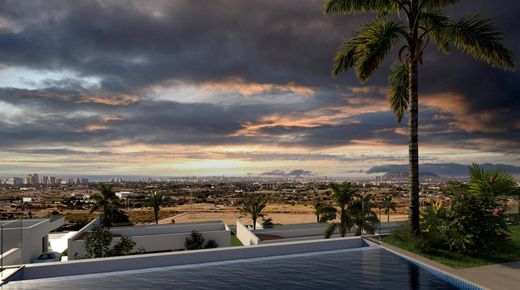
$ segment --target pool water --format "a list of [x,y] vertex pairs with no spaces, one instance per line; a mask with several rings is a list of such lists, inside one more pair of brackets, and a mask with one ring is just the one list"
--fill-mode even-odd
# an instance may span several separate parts
[[459,289],[425,270],[406,260],[381,248],[366,248],[358,250],[347,250],[298,255],[281,256],[266,258],[172,267],[102,274],[22,281],[9,283],[2,289],[89,289],[226,289],[369,289]]

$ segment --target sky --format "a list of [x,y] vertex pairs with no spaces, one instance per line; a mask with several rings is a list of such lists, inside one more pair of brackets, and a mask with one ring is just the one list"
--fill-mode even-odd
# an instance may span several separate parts
[[[0,5],[0,174],[23,174],[27,173],[85,175],[158,175],[162,176],[207,175],[243,176],[270,173],[275,175],[362,176],[373,167],[407,163],[407,120],[398,125],[389,108],[385,86],[390,64],[397,58],[394,51],[375,76],[362,86],[350,72],[339,78],[331,78],[332,59],[340,42],[362,23],[370,19],[370,15],[324,17],[321,10],[322,2],[317,0],[105,1],[2,1]],[[420,70],[420,154],[422,163],[496,163],[520,166],[520,72],[504,72],[453,51],[447,57],[429,45]],[[448,12],[453,15],[487,13],[505,34],[505,43],[520,56],[519,1],[464,0]]]

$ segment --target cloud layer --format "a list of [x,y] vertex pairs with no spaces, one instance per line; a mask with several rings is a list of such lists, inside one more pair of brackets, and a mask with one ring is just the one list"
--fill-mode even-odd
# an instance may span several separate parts
[[[385,85],[389,62],[364,86],[360,86],[351,73],[335,80],[330,77],[331,60],[340,41],[371,16],[323,17],[320,0],[292,1],[215,0],[196,3],[186,0],[169,1],[2,1],[0,11],[0,144],[1,152],[0,172],[13,173],[29,170],[127,174],[233,174],[260,173],[275,170],[286,172],[303,167],[321,175],[343,175],[366,170],[375,163],[383,165],[406,157],[406,126],[397,124],[387,105]],[[447,57],[430,47],[421,68],[421,152],[424,160],[439,162],[491,162],[520,163],[520,111],[519,90],[520,72],[509,73],[492,69],[455,52]],[[507,44],[520,56],[520,33],[516,30],[518,3],[510,1],[499,6],[488,1],[465,1],[450,13],[461,14],[484,12],[497,19],[498,26],[505,32]]]

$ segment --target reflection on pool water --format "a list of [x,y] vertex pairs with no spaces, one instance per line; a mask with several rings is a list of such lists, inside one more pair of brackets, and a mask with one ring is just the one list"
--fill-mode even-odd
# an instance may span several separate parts
[[425,270],[406,260],[381,248],[366,248],[357,250],[346,250],[245,260],[151,269],[79,276],[12,282],[5,285],[3,289],[86,289],[215,289],[373,289],[459,289]]

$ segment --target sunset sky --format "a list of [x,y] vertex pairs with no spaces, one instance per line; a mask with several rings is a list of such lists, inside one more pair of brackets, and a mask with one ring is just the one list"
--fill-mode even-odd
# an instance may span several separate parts
[[[298,169],[307,174],[334,176],[358,176],[377,165],[407,163],[407,121],[397,124],[386,99],[386,76],[397,53],[393,54],[374,77],[362,86],[351,73],[335,80],[331,76],[332,59],[341,40],[370,16],[324,17],[319,0],[254,0],[164,1],[0,1],[0,175],[28,173],[86,175],[254,175],[271,172],[283,174]],[[520,165],[520,73],[496,70],[454,51],[447,57],[430,45],[420,69],[420,153],[422,163],[459,163],[484,162]],[[505,34],[505,43],[520,56],[520,1],[464,0],[449,13],[456,15],[482,13],[494,18],[498,26]]]

